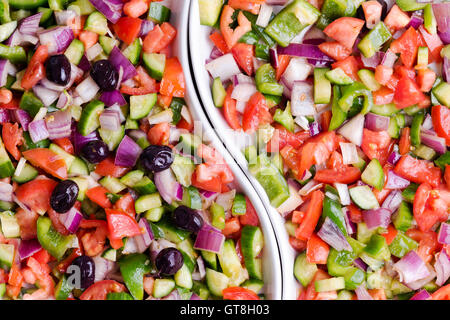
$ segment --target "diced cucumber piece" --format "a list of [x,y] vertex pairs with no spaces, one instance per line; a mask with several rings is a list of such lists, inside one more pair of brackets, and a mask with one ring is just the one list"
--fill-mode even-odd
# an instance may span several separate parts
[[172,222],[166,217],[165,217],[159,221],[155,224],[163,233],[164,238],[176,244],[180,243],[186,239],[190,236],[190,232],[178,228],[174,226]]
[[122,184],[119,179],[110,176],[106,176],[99,180],[99,182],[100,184],[107,189],[112,193],[119,193],[125,189],[126,189],[126,185]]
[[151,2],[150,5],[148,15],[149,20],[151,20],[159,24],[170,20],[171,10],[167,7],[159,3],[153,2]]
[[203,250],[200,250],[201,255],[204,260],[208,266],[214,270],[217,270],[217,265],[218,267],[217,261],[217,257],[216,253]]
[[222,291],[228,287],[229,282],[229,278],[224,274],[213,270],[209,268],[206,268],[206,282],[209,289],[212,294],[219,297],[223,296]]
[[226,91],[224,87],[223,86],[221,79],[218,77],[214,79],[212,86],[212,93],[214,104],[217,107],[222,107],[226,96]]
[[159,81],[162,79],[165,68],[166,59],[166,55],[164,54],[152,53],[144,53],[142,56],[143,62],[146,69],[149,73],[151,77]]
[[83,201],[85,198],[85,192],[87,191],[89,184],[87,178],[79,177],[73,177],[69,179],[75,182],[78,186],[79,190],[77,198],[78,201]]
[[50,151],[51,150],[62,157],[64,159],[67,168],[70,168],[72,164],[76,157],[67,152],[57,145],[53,143],[51,143],[49,147]]
[[90,14],[86,20],[85,24],[84,29],[98,34],[103,36],[107,34],[108,28],[108,24],[107,20],[104,15],[97,11],[95,11]]
[[406,232],[408,229],[412,227],[413,219],[413,215],[411,205],[404,201],[402,201],[399,208],[392,218],[393,223],[396,229],[402,231]]
[[71,175],[76,176],[85,175],[89,175],[89,168],[85,161],[83,159],[76,157],[75,157],[72,162],[71,166],[69,168],[68,173]]
[[152,194],[144,195],[138,198],[135,203],[135,209],[138,214],[157,207],[161,207],[162,205],[161,197],[160,197],[159,193],[154,193]]
[[362,82],[368,89],[372,91],[376,91],[380,89],[382,87],[381,86],[377,81],[373,72],[367,69],[362,69],[357,72],[357,73]]
[[0,263],[5,265],[9,267],[11,267],[14,259],[14,255],[15,249],[13,244],[2,244],[4,243],[0,244]]
[[260,280],[256,279],[249,279],[242,284],[241,287],[248,289],[258,294],[262,293],[262,290],[264,286],[264,282]]
[[59,282],[55,288],[55,296],[56,300],[67,300],[67,299],[74,288],[70,281],[68,281],[68,277],[64,274]]
[[359,186],[349,189],[349,193],[353,202],[361,208],[365,210],[367,210],[374,209],[379,207],[379,204],[370,187],[366,186]]
[[140,181],[135,184],[134,183],[133,189],[139,193],[141,195],[146,195],[155,193],[157,190],[155,184],[146,176],[144,176]]
[[321,280],[319,280],[315,282],[315,288],[316,292],[322,292],[329,291],[340,290],[345,288],[345,282],[344,277],[336,277],[334,278],[327,279]]
[[114,39],[110,37],[104,36],[100,36],[99,39],[99,44],[101,45],[104,52],[109,55],[113,48],[119,44],[118,40]]
[[157,100],[157,96],[155,92],[150,94],[135,96],[131,96],[130,99],[130,118],[134,120],[137,120],[145,117],[148,115],[155,104]]
[[254,278],[262,280],[262,269],[261,260],[257,258],[261,251],[264,245],[264,238],[260,228],[258,227],[247,225],[243,227],[241,235],[241,247],[244,258],[245,264],[250,276]]
[[7,238],[13,238],[20,237],[20,227],[15,216],[5,213],[1,213],[3,214],[0,214],[1,227],[3,235]]
[[325,74],[325,76],[331,83],[341,85],[348,85],[354,82],[352,78],[351,78],[340,68],[335,68],[335,69],[327,71]]
[[75,65],[78,65],[82,58],[85,50],[83,42],[77,39],[74,39],[66,50],[64,54],[71,63]]
[[88,135],[95,130],[100,126],[99,119],[99,115],[103,112],[104,108],[104,103],[97,100],[93,100],[83,109],[81,117],[78,123],[78,132],[84,136]]
[[114,248],[109,248],[102,253],[102,257],[105,259],[112,261],[116,261],[117,259],[117,250],[113,249]]
[[114,131],[101,128],[98,131],[103,141],[108,145],[108,149],[111,151],[115,150],[119,144],[122,140],[125,134],[125,130],[124,125],[120,126],[119,130]]
[[153,288],[153,297],[158,298],[162,298],[170,294],[175,287],[175,281],[171,279],[167,279],[161,278],[163,279],[155,279],[154,285]]
[[331,84],[329,80],[324,75],[331,69],[327,68],[314,68],[314,103],[319,104],[323,104],[330,103],[331,99]]
[[447,82],[441,81],[437,86],[432,89],[432,92],[438,101],[442,104],[448,107],[450,107],[450,84]]
[[136,65],[139,61],[140,56],[142,48],[142,41],[140,38],[136,38],[133,43],[123,50],[123,55],[134,65]]
[[12,21],[10,22],[5,23],[1,25],[0,26],[0,42],[2,42],[10,37],[12,33],[13,33],[17,26],[17,21]]
[[385,116],[389,116],[389,117],[395,114],[401,110],[397,109],[394,103],[389,103],[391,104],[377,105],[373,105],[370,111],[371,112],[380,115]]
[[363,222],[357,224],[357,241],[367,244],[370,240],[373,234],[374,235],[377,231],[376,227],[372,229],[368,229],[367,225]]
[[219,17],[222,7],[223,3],[222,0],[198,0],[199,9],[200,13],[200,23],[203,25],[210,26],[214,26],[216,23]]
[[158,222],[161,218],[165,212],[165,211],[164,207],[157,207],[159,208],[154,208],[146,211],[144,215],[147,220],[154,222]]
[[193,284],[192,277],[191,273],[185,263],[176,273],[175,272],[174,278],[176,285],[183,288],[190,289],[192,288]]
[[297,256],[294,266],[294,274],[296,278],[301,284],[304,287],[308,286],[315,274],[318,269],[315,263],[309,263],[307,260],[306,253],[304,252]]
[[122,177],[120,178],[120,182],[127,186],[131,188],[143,178],[144,174],[144,172],[140,170],[134,170],[129,172]]
[[185,187],[189,187],[191,184],[191,178],[195,168],[194,161],[189,158],[176,154],[175,155],[174,160],[171,166],[171,168],[178,182]]
[[241,283],[234,283],[239,277],[242,268],[239,257],[237,255],[236,249],[234,243],[232,239],[229,239],[224,242],[221,252],[218,255],[219,262],[223,272],[230,280],[230,285],[231,283],[238,285]]
[[361,176],[361,180],[367,184],[372,186],[379,190],[382,190],[384,185],[384,172],[382,167],[378,159],[372,159],[371,161],[366,167]]
[[19,175],[14,174],[12,178],[12,180],[18,183],[24,183],[32,180],[38,175],[38,171],[32,166],[26,162],[21,170]]
[[347,290],[342,290],[340,291],[339,292],[336,300],[352,300],[353,298],[353,293]]

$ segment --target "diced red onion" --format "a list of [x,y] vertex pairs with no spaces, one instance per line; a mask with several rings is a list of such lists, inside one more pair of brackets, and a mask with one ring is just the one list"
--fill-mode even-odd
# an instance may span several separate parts
[[75,233],[78,229],[80,223],[83,218],[83,214],[74,207],[72,207],[67,213],[61,214],[59,215],[59,219],[64,225],[67,230],[71,233]]
[[387,181],[385,187],[385,188],[390,189],[403,189],[407,187],[410,183],[411,182],[398,175],[393,171],[389,169]]
[[285,71],[282,76],[282,81],[289,89],[293,89],[295,82],[300,81],[305,81],[308,77],[313,69],[311,65],[307,63],[306,59],[296,57],[291,59]]
[[421,290],[412,296],[409,300],[429,300],[431,297],[427,290],[423,289]]
[[63,109],[69,105],[72,100],[72,98],[68,92],[64,91],[60,93],[56,106],[59,109]]
[[272,48],[269,49],[270,62],[273,68],[278,68],[279,64],[278,54],[276,49]]
[[450,27],[450,3],[446,2],[447,3],[433,3],[432,6],[433,11],[435,16],[439,32],[448,32]]
[[32,119],[28,113],[24,110],[20,109],[16,109],[12,111],[16,122],[19,122],[24,130],[28,132],[28,128],[29,124],[32,120]]
[[436,284],[440,286],[444,285],[449,278],[450,276],[450,259],[446,253],[445,250],[441,250],[441,252],[437,253],[436,256],[436,261],[434,267],[436,271],[436,277],[437,275]]
[[205,61],[206,64],[224,55],[223,54],[216,46],[214,46],[210,54],[209,58]]
[[215,201],[215,202],[223,208],[225,212],[229,211],[231,208],[233,204],[234,199],[236,194],[236,189],[235,191],[234,189],[227,192],[219,194]]
[[99,138],[97,132],[95,131],[91,133],[86,136],[81,135],[77,130],[76,125],[72,127],[72,132],[71,139],[74,146],[74,150],[76,154],[79,154],[84,146],[86,144],[91,141],[98,140],[99,140]]
[[348,234],[351,235],[356,233],[357,229],[357,228],[356,224],[351,221],[350,216],[350,212],[348,208],[344,207],[342,210],[346,224],[346,229]]
[[201,189],[200,188],[199,192],[204,198],[209,199],[213,197],[219,195],[215,192],[209,191]]
[[369,113],[366,115],[365,122],[365,128],[366,128],[373,131],[384,131],[388,130],[389,126],[390,118],[386,116],[378,115],[373,113]]
[[277,209],[277,210],[283,217],[294,210],[298,207],[303,203],[303,201],[298,192],[299,192],[300,188],[298,184],[298,183],[291,179],[289,179],[288,182],[288,186],[290,194],[288,199],[283,202]]
[[436,274],[434,269],[431,265],[427,263],[425,266],[427,270],[429,273],[429,275],[424,278],[408,283],[405,283],[406,286],[413,290],[417,290],[421,288],[427,284],[431,281],[436,277]]
[[205,230],[203,227],[198,233],[194,245],[194,249],[207,251],[215,253],[219,253],[221,251],[225,238],[223,234],[215,231],[209,230]]
[[387,162],[393,165],[395,164],[400,160],[401,156],[397,151],[393,151],[389,156],[387,161],[389,161]]
[[21,261],[29,257],[30,257],[43,248],[37,239],[32,239],[30,240],[21,240],[18,250],[19,256]]
[[349,194],[348,187],[346,184],[338,183],[334,183],[334,185],[338,192],[339,197],[341,204],[345,206],[350,204],[351,203]]
[[117,148],[115,160],[114,164],[117,166],[132,167],[136,164],[137,160],[142,152],[141,147],[132,139],[126,135],[125,135]]
[[450,30],[448,30],[444,32],[438,31],[439,38],[441,39],[441,40],[445,45],[450,44]]
[[398,57],[397,56],[394,52],[389,49],[388,49],[384,55],[382,60],[381,63],[382,65],[387,67],[389,68],[393,68],[394,64],[396,61]]
[[46,87],[39,85],[34,85],[33,90],[34,94],[43,102],[44,106],[48,107],[49,106],[55,102],[59,97],[59,92],[48,89]]
[[181,300],[180,294],[179,293],[177,289],[174,289],[170,294],[161,299],[162,300]]
[[2,124],[11,121],[11,117],[8,109],[0,109],[0,124]]
[[175,178],[170,168],[159,172],[154,173],[154,181],[157,188],[162,198],[169,204],[171,204],[175,197],[178,185],[178,183]]
[[365,119],[364,115],[360,114],[358,114],[346,123],[340,128],[339,127],[338,133],[340,134],[351,142],[358,146],[361,146],[362,142],[363,132],[364,127]]
[[316,121],[310,123],[309,127],[310,135],[311,137],[317,135],[321,132],[321,128],[320,124]]
[[49,137],[49,133],[46,127],[45,121],[42,118],[41,120],[31,121],[33,122],[29,123],[28,128],[30,135],[31,138],[34,143],[48,138]]
[[89,76],[84,80],[77,86],[75,90],[78,95],[82,98],[84,102],[87,102],[91,100],[95,97],[97,93],[100,89],[96,82]]
[[248,83],[242,83],[244,84],[239,84],[234,87],[231,96],[232,99],[237,99],[235,100],[245,102],[249,100],[250,100],[251,96],[255,93],[257,92],[256,85]]
[[78,62],[78,67],[85,72],[89,71],[91,67],[90,61],[88,59],[86,55],[87,54],[83,54],[82,59],[81,57],[79,64]]
[[399,276],[401,282],[408,284],[425,278],[431,274],[422,258],[413,250],[408,253],[396,263],[394,265],[394,270],[398,272]]
[[17,71],[16,67],[8,60],[6,59],[0,59],[0,86],[2,87],[6,85],[8,75],[15,75]]
[[118,21],[122,14],[123,2],[120,0],[89,0],[95,8],[99,11],[111,22],[115,24]]
[[43,14],[42,12],[35,14],[27,17],[21,20],[19,24],[18,30],[23,34],[30,35],[35,35],[38,29],[40,20]]
[[444,154],[447,150],[446,145],[446,139],[438,136],[431,135],[422,131],[421,134],[421,140],[424,145],[426,145],[434,150],[440,154]]
[[64,51],[70,44],[74,38],[73,32],[71,28],[67,26],[58,26],[60,27],[55,27],[51,29],[47,29],[39,34],[39,40],[42,45],[47,45],[49,54],[59,53]]
[[127,59],[119,49],[115,46],[112,50],[109,57],[109,61],[114,65],[117,71],[118,72],[119,72],[121,67],[123,68],[123,72],[122,81],[125,81],[137,75],[137,73],[136,69],[132,63]]
[[382,57],[381,52],[378,52],[369,58],[367,58],[363,55],[361,55],[361,59],[363,63],[364,66],[368,68],[372,68],[374,69],[380,64],[381,58]]
[[67,25],[67,22],[72,19],[76,17],[79,19],[81,18],[79,17],[77,17],[77,13],[75,11],[71,10],[64,10],[62,11],[54,11],[55,18],[58,25]]
[[355,289],[355,292],[358,298],[358,300],[374,300],[367,290],[364,284],[361,285]]
[[327,216],[321,228],[317,234],[321,239],[327,243],[332,247],[338,251],[345,250],[351,251],[352,248],[345,237],[341,231],[333,221]]
[[146,218],[142,217],[139,221],[138,225],[142,231],[142,234],[134,237],[138,250],[138,252],[142,253],[143,252],[148,248],[154,239],[154,235],[152,230]]
[[46,124],[49,134],[50,139],[56,139],[61,138],[70,137],[71,133],[71,115],[69,111],[57,111],[47,115],[46,120]]
[[293,87],[291,97],[291,111],[293,116],[302,116],[313,115],[316,113],[316,109],[314,108],[313,95],[313,87],[310,83],[302,81],[295,81]]
[[239,74],[240,70],[232,54],[228,52],[228,54],[223,55],[208,63],[205,66],[207,70],[213,78],[219,77],[223,81],[229,80],[233,76]]
[[368,265],[360,258],[358,258],[354,260],[353,263],[355,266],[364,271],[367,271],[368,267]]
[[143,19],[141,24],[141,28],[138,36],[141,37],[143,37],[147,35],[149,31],[153,30],[155,24],[153,23],[155,22],[145,19]]
[[13,201],[12,196],[13,192],[13,188],[11,184],[4,182],[0,181],[0,200],[3,201],[11,202]]
[[314,180],[311,180],[300,189],[299,193],[301,196],[305,196],[307,195],[311,192],[318,189],[322,188],[323,184],[318,182]]
[[22,41],[22,36],[18,29],[17,28],[5,42],[5,44],[12,47],[14,46],[21,45]]
[[398,190],[394,190],[387,196],[382,205],[382,208],[386,208],[386,209],[390,210],[391,213],[396,212],[399,207],[403,199],[402,198],[401,192]]
[[407,27],[411,26],[415,29],[417,29],[423,24],[424,20],[422,17],[418,16],[415,14],[413,14],[409,23]]
[[190,298],[190,300],[202,300],[197,294],[193,293],[192,294]]
[[120,119],[119,112],[115,110],[104,110],[100,116],[99,115],[99,120],[101,128],[108,130],[115,131],[119,129],[120,127]]
[[391,212],[389,209],[383,208],[377,208],[379,209],[368,210],[363,212],[363,215],[364,221],[369,229],[373,229],[378,227],[387,228],[389,225],[391,221]]
[[178,183],[176,193],[176,197],[175,195],[176,200],[181,201],[183,197],[183,189],[182,185]]
[[278,54],[288,55],[307,58],[311,59],[327,61],[331,62],[335,61],[332,58],[325,54],[319,49],[317,45],[305,44],[291,43],[286,47],[282,47],[278,46],[277,48]]
[[438,235],[438,242],[442,244],[446,245],[450,244],[450,224],[448,223],[443,223],[440,225],[440,229]]

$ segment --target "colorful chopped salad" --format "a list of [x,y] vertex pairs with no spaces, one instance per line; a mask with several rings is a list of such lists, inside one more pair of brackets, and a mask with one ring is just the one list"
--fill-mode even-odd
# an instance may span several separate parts
[[124,3],[120,0],[78,0],[69,3],[63,0],[0,0],[0,23],[0,122],[1,126],[0,155],[0,299],[70,299],[147,300],[172,299],[195,300],[212,298],[237,299],[259,299],[264,293],[261,257],[264,241],[257,214],[248,198],[237,190],[234,175],[219,153],[193,133],[194,121],[185,103],[185,81],[181,64],[171,51],[177,31],[170,22],[171,10],[161,2],[134,0]]
[[271,203],[285,218],[291,245],[298,253],[294,267],[294,274],[300,285],[298,300],[378,300],[383,299],[450,300],[450,225],[448,221],[450,210],[450,44],[450,2],[434,3],[411,0],[227,0],[199,0],[201,24],[213,27],[209,37],[214,47],[205,65],[212,79],[211,91],[215,106],[221,109],[230,128],[256,137],[256,142],[243,150],[250,171],[264,188]]

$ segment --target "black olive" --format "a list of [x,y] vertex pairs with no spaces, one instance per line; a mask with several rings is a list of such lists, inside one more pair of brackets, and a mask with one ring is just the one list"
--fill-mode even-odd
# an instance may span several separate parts
[[115,89],[117,85],[118,79],[118,73],[114,66],[113,66],[109,60],[99,60],[94,63],[90,72],[91,76],[101,89],[105,91],[111,91]]
[[173,219],[174,223],[178,228],[193,232],[198,232],[202,227],[204,222],[202,217],[194,210],[188,207],[181,205],[176,208],[173,213]]
[[80,284],[80,288],[77,289],[86,289],[94,283],[95,279],[95,264],[92,258],[88,256],[84,255],[78,257],[73,260],[71,265],[67,268],[67,273],[79,277],[79,279],[75,279],[74,283],[75,285]]
[[100,162],[108,157],[109,153],[109,151],[108,147],[103,141],[99,140],[92,140],[85,144],[81,150],[81,154],[85,159],[91,163],[95,164]]
[[59,85],[66,85],[69,83],[71,75],[71,65],[68,59],[63,53],[59,55],[54,55],[49,57],[46,62],[46,73],[47,79]]
[[149,171],[155,172],[159,172],[164,170],[170,167],[174,160],[174,156],[171,148],[167,146],[152,145],[148,147],[141,153],[140,160],[144,168]]
[[74,181],[70,180],[66,180],[59,183],[54,189],[51,195],[50,204],[53,210],[59,213],[65,213],[71,209],[75,203],[78,195],[79,189],[78,185]]
[[168,275],[172,275],[176,273],[182,266],[184,261],[182,255],[180,251],[174,248],[165,248],[159,252],[155,260],[155,264],[157,269],[159,270],[161,274]]

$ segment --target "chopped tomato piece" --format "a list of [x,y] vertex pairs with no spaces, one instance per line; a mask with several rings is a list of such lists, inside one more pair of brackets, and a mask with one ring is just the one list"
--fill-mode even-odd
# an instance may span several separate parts
[[212,32],[209,37],[210,39],[222,54],[225,54],[229,52],[229,49],[223,37],[220,32],[216,31]]
[[363,9],[366,22],[368,28],[375,26],[381,19],[382,11],[383,7],[379,2],[374,0],[369,0],[371,1],[366,1],[361,4],[361,5]]
[[358,62],[354,56],[350,56],[340,61],[338,61],[332,64],[332,69],[338,68],[342,69],[345,73],[355,81],[359,81],[359,77],[358,77],[357,73],[359,69]]
[[18,127],[18,122],[13,124],[9,123],[3,123],[2,133],[3,141],[7,151],[13,156],[15,160],[19,160],[21,156],[20,152],[17,147],[21,145],[23,140],[22,135],[23,129]]
[[279,65],[278,63],[278,68],[276,68],[276,78],[277,82],[281,77],[285,71],[288,66],[290,62],[290,56],[286,55],[278,55],[278,59]]
[[15,192],[17,197],[19,201],[23,203],[32,210],[40,214],[43,214],[49,210],[50,206],[50,198],[53,191],[57,184],[58,183],[53,180],[45,178],[43,179],[38,179],[32,180],[19,186]]
[[227,93],[223,104],[223,111],[224,117],[227,122],[231,128],[237,130],[241,128],[241,127],[238,115],[236,108],[236,100],[230,97],[234,88],[233,85],[229,85],[227,89]]
[[408,154],[411,148],[410,131],[410,127],[406,127],[402,129],[402,131],[399,143],[399,153],[402,155]]
[[35,52],[32,57],[25,72],[21,81],[21,86],[26,90],[30,90],[41,80],[45,77],[46,72],[45,71],[44,63],[48,57],[48,49],[46,45],[40,45]]
[[168,22],[164,22],[160,25],[156,25],[153,30],[148,33],[144,39],[143,46],[143,50],[147,53],[154,53],[159,52],[165,48],[169,46],[169,44],[173,42],[177,34],[177,30]]
[[253,60],[254,56],[254,46],[249,44],[243,43],[237,43],[231,50],[232,53],[234,58],[240,67],[246,74],[250,76],[253,74],[254,70]]
[[111,209],[106,208],[105,211],[108,224],[109,234],[112,239],[121,239],[125,237],[132,237],[141,234],[142,232],[140,228],[135,219],[126,213],[122,211]]
[[228,287],[222,291],[224,301],[225,300],[260,300],[260,299],[256,293],[248,289],[240,287]]
[[398,232],[392,224],[390,224],[387,229],[387,232],[385,233],[381,233],[381,237],[382,236],[386,239],[386,243],[389,245],[391,244],[394,239],[397,235]]
[[414,217],[421,231],[428,231],[432,226],[438,222],[442,222],[447,220],[448,215],[447,211],[446,204],[444,204],[444,208],[438,208],[434,207],[435,200],[438,196],[435,191],[432,191],[432,187],[427,183],[422,183],[417,190],[414,199],[413,209]]
[[260,7],[261,2],[259,2],[251,0],[229,0],[228,3],[232,8],[236,9],[240,9],[242,10],[251,12],[251,13],[256,15],[259,13]]
[[297,148],[304,143],[307,138],[311,137],[309,131],[299,131],[295,133],[292,133],[282,126],[283,125],[276,124],[275,127],[276,128],[272,137],[267,144],[266,148],[267,152],[277,152],[282,149],[287,145],[294,147],[292,148]]
[[438,136],[442,137],[446,139],[446,145],[450,147],[450,109],[447,107],[441,105],[437,105],[432,107],[431,112],[433,125],[434,129],[438,135]]
[[223,234],[227,237],[233,237],[236,233],[240,231],[241,227],[238,217],[234,217],[229,219],[225,221],[225,227],[222,231]]
[[169,143],[170,131],[170,124],[167,122],[164,122],[156,124],[154,126],[150,128],[147,134],[148,140],[152,145],[166,145]]
[[232,48],[244,34],[251,30],[251,24],[249,20],[245,16],[242,11],[239,12],[237,20],[239,25],[233,30],[230,26],[233,22],[233,17],[235,10],[228,4],[223,7],[220,22],[220,29],[224,38],[224,39],[228,46],[228,48]]
[[403,33],[401,37],[393,41],[390,48],[395,53],[400,53],[400,59],[404,65],[408,68],[412,68],[415,63],[419,45],[419,35],[415,29],[411,26],[407,31]]
[[365,21],[363,20],[351,17],[342,17],[337,19],[332,22],[323,30],[326,35],[332,38],[340,43],[347,48],[351,50],[352,49],[356,39],[364,25]]
[[303,240],[307,240],[311,237],[320,217],[322,213],[322,209],[324,197],[324,194],[319,190],[317,190],[312,193],[310,202],[307,209],[305,213],[305,217],[303,218],[302,222],[296,230],[295,234],[297,239]]
[[342,60],[348,57],[349,57],[352,52],[352,50],[346,47],[340,43],[338,42],[324,42],[320,44],[319,43],[318,47],[321,51],[330,57],[338,61]]
[[375,69],[375,80],[382,85],[386,85],[389,81],[393,74],[393,68],[388,67],[383,65],[378,65]]
[[81,300],[106,300],[108,293],[117,292],[123,292],[126,290],[125,286],[114,280],[103,280],[95,283],[85,290],[80,297]]
[[111,176],[116,178],[120,178],[130,170],[131,169],[126,167],[116,166],[114,163],[114,159],[113,157],[109,157],[99,163],[96,167],[95,172],[96,173],[102,176]]
[[361,175],[361,171],[358,168],[349,166],[345,166],[337,169],[325,169],[317,171],[313,179],[319,182],[333,184],[334,182],[347,184],[352,183],[359,179]]
[[137,17],[121,17],[113,26],[115,32],[120,39],[129,45],[133,43],[133,42],[138,36],[141,28],[142,20]]
[[430,161],[416,159],[408,155],[404,155],[397,163],[394,169],[395,173],[413,182],[418,183],[429,183],[433,187],[438,187],[441,182],[441,172],[439,168],[434,166]]
[[112,205],[108,197],[107,198],[107,193],[109,193],[109,191],[105,188],[101,186],[97,186],[95,187],[90,189],[86,191],[86,195],[89,199],[97,204],[103,208],[110,208],[113,206]]
[[53,139],[52,141],[60,147],[65,151],[73,155],[74,153],[74,148],[69,138],[60,138],[58,139]]
[[131,194],[127,193],[128,194],[123,195],[118,201],[114,203],[113,207],[114,209],[122,211],[133,217],[134,217],[136,213],[135,208],[135,202]]
[[384,18],[384,23],[388,28],[392,32],[394,32],[405,27],[409,24],[410,20],[410,17],[404,12],[395,4],[391,9],[385,19]]
[[361,148],[366,155],[367,155],[370,160],[375,158],[379,160],[382,166],[386,162],[389,152],[385,150],[389,149],[391,143],[391,139],[387,131],[380,131],[378,132],[365,129],[363,131],[363,138]]
[[167,59],[162,80],[160,86],[160,93],[164,95],[173,96],[183,98],[185,94],[185,80],[182,67],[177,57]]
[[258,226],[259,224],[259,219],[255,209],[252,204],[248,197],[246,197],[246,213],[243,215],[239,216],[239,218],[241,225],[247,225]]
[[326,243],[320,238],[315,234],[311,234],[313,235],[308,239],[307,243],[307,247],[306,251],[307,259],[309,263],[322,264],[326,264],[329,252],[329,245]]
[[64,159],[59,155],[49,149],[43,148],[37,148],[25,151],[22,153],[25,159],[26,159],[33,165],[41,168],[48,173],[55,177],[63,180],[67,178],[67,167]]
[[387,87],[383,86],[379,90],[375,91],[372,93],[373,97],[373,100],[375,105],[379,105],[388,104],[392,102],[394,97],[394,91]]
[[256,92],[256,93],[252,95],[245,108],[242,122],[244,131],[249,132],[253,132],[261,125],[272,122],[272,117],[269,111],[265,97],[260,92]]

